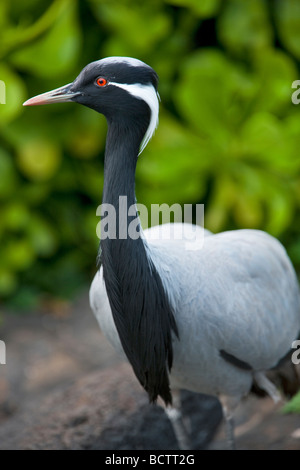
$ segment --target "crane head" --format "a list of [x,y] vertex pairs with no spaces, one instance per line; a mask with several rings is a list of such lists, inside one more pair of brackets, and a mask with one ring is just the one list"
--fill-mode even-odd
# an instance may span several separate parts
[[141,144],[140,153],[145,147],[152,136],[158,124],[159,104],[159,96],[157,91],[158,77],[155,71],[145,63],[137,59],[126,57],[109,57],[89,63],[79,74],[73,82],[45,93],[36,96],[26,101],[23,106],[31,106],[55,103],[76,102],[86,106],[106,116],[107,120],[117,122],[122,125],[132,121],[138,126],[139,122],[147,121],[146,130]]

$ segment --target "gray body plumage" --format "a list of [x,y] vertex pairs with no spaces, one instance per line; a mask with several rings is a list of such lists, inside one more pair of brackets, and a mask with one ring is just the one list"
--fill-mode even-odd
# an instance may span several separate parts
[[[174,361],[170,376],[171,389],[182,388],[218,396],[223,395],[235,397],[241,397],[249,392],[256,372],[263,372],[276,366],[280,359],[290,350],[292,342],[299,334],[300,324],[300,306],[298,282],[294,270],[283,246],[275,239],[266,233],[256,230],[243,230],[231,231],[215,234],[206,231],[202,249],[189,251],[185,249],[185,240],[167,240],[152,236],[154,231],[162,231],[168,228],[163,226],[144,231],[149,253],[160,275],[172,306],[179,333],[179,339],[173,336]],[[122,350],[111,312],[102,275],[101,268],[94,278],[90,293],[91,306],[102,330],[117,350]],[[220,354],[221,349],[250,365],[253,370],[244,370],[224,360]]]

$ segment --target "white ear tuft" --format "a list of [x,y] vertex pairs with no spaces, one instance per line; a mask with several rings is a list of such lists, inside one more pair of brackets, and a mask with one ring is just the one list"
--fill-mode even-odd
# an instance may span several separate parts
[[151,116],[149,125],[141,144],[139,156],[145,148],[149,141],[153,135],[158,125],[159,117],[159,102],[160,98],[158,93],[152,84],[148,84],[146,85],[137,83],[135,84],[126,84],[114,82],[110,82],[110,84],[116,86],[125,90],[133,96],[139,99],[143,100],[147,103],[149,107],[151,112]]

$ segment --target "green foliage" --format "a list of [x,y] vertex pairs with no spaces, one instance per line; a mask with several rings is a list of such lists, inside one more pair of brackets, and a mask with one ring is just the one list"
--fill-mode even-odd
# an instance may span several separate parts
[[67,0],[30,0],[24,3],[1,0],[0,5],[0,79],[6,83],[6,105],[0,104],[0,298],[18,308],[33,307],[44,293],[69,298],[80,287],[90,282],[94,272],[98,242],[96,208],[100,204],[103,179],[103,157],[106,129],[105,119],[90,110],[71,104],[24,109],[21,104],[26,98],[70,82],[88,62],[110,55],[124,55],[140,58],[154,67],[160,76],[161,113],[159,130],[139,160],[136,183],[138,200],[148,205],[152,203],[205,203],[205,226],[214,231],[245,227],[260,228],[282,238],[298,270],[300,266],[300,156],[299,108],[291,103],[292,82],[300,78],[297,66],[300,55],[300,13],[298,0],[261,1],[225,0],[89,0],[85,1]]
[[273,37],[272,27],[270,23],[270,17],[266,2],[259,0],[246,1],[240,0],[229,0],[223,3],[226,3],[223,14],[218,19],[219,34],[223,44],[231,51],[236,54],[242,56],[246,54],[253,54],[256,50],[261,53],[261,49],[266,47],[271,46]]
[[289,401],[286,403],[282,409],[282,412],[285,413],[300,413],[300,392],[299,392]]

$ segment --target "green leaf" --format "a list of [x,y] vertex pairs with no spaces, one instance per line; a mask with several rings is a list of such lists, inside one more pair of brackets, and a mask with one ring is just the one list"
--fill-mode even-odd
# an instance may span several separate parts
[[38,181],[45,181],[53,177],[59,167],[61,160],[61,155],[60,148],[52,142],[46,140],[38,139],[32,141],[30,140],[22,145],[18,150],[17,162],[20,169],[24,175],[33,180]]
[[21,270],[28,269],[32,263],[35,258],[33,247],[27,239],[21,239],[19,240],[15,239],[11,239],[4,245],[5,249],[1,256],[4,266],[10,267],[9,268],[14,271],[17,270]]
[[[23,112],[22,106],[22,102],[25,100],[26,94],[25,86],[21,78],[9,67],[3,63],[0,63],[0,80],[5,84],[5,88],[1,87],[2,91],[0,98],[0,127],[5,124],[10,122]],[[5,98],[5,104],[3,104],[3,94]]]
[[14,194],[16,190],[16,188],[18,181],[15,168],[14,169],[14,164],[13,157],[6,152],[0,148],[0,199],[6,198]]
[[[146,204],[155,203],[193,202],[199,200],[204,190],[204,186],[202,178],[206,168],[209,164],[209,156],[205,144],[200,137],[194,135],[188,130],[162,111],[159,128],[151,143],[140,158],[137,170],[137,192],[139,196],[141,187],[142,197],[137,200]],[[193,171],[190,170],[193,165]]]
[[296,65],[288,55],[281,51],[272,49],[267,49],[263,55],[260,53],[254,55],[253,61],[254,69],[260,84],[260,89],[256,99],[256,108],[262,110],[266,110],[278,113],[281,113],[292,110],[294,106],[291,101],[292,88],[291,87],[293,82],[297,76],[297,69]]
[[231,211],[237,192],[236,184],[232,180],[228,175],[222,174],[216,179],[214,187],[214,192],[208,208],[205,212],[205,227],[214,232],[217,232],[223,229],[226,225],[228,217],[228,212]]
[[17,66],[32,73],[42,77],[58,77],[64,74],[74,66],[78,57],[81,41],[81,36],[79,26],[77,20],[77,13],[76,2],[69,0],[62,0],[63,7],[50,30],[38,41],[26,46],[14,53],[11,57],[11,61]]
[[208,49],[194,53],[181,65],[180,76],[174,90],[174,100],[179,111],[187,121],[196,129],[199,135],[210,137],[217,153],[227,150],[232,134],[242,118],[246,100],[249,101],[255,92],[256,88],[249,78],[245,80],[245,74],[240,68],[229,62],[219,50]]
[[[30,0],[30,2],[22,3],[17,3],[0,2],[0,24],[1,28],[0,57],[6,56],[10,53],[18,48],[23,47],[31,42],[39,40],[46,31],[52,26],[56,19],[63,13],[67,0],[54,0],[45,12],[41,0]],[[36,20],[36,16],[40,11],[44,11],[40,16]],[[16,24],[10,19],[16,15]],[[39,3],[39,5],[28,5],[28,3],[35,3]]]
[[218,34],[221,41],[230,50],[239,55],[243,55],[248,52],[259,51],[272,44],[273,37],[273,33],[268,16],[265,2],[258,0],[245,1],[243,0],[227,0],[224,3],[224,9],[221,15],[218,19]]
[[0,267],[0,295],[5,296],[7,296],[13,293],[16,288],[17,284],[17,279],[15,273],[9,270],[2,267]]
[[283,44],[296,58],[300,59],[300,4],[298,0],[286,0],[275,2],[274,9],[276,22],[278,29],[280,39]]
[[127,55],[133,54],[145,57],[146,52],[151,50],[162,38],[166,38],[170,33],[171,23],[170,19],[158,6],[157,2],[150,3],[140,2],[121,2],[112,0],[108,2],[91,1],[93,9],[101,25],[111,32],[111,36],[105,47],[105,53],[108,55]]
[[222,0],[164,0],[168,3],[175,6],[185,7],[191,9],[195,14],[201,18],[208,18],[214,16],[218,11]]
[[281,411],[284,413],[300,413],[300,392],[299,392],[288,402],[284,405]]
[[288,191],[284,191],[284,187],[279,187],[274,185],[274,190],[269,192],[269,219],[266,225],[266,230],[275,236],[279,236],[286,228],[288,228],[291,222],[294,209],[294,203],[291,195]]
[[26,204],[24,201],[13,201],[7,205],[3,212],[3,222],[8,230],[12,231],[16,231],[21,230],[27,227],[30,223],[30,213]]
[[38,216],[34,216],[36,217],[31,217],[30,225],[28,226],[27,233],[32,247],[37,255],[43,257],[47,257],[53,255],[57,248],[58,242],[58,237],[53,226],[45,220]]
[[285,126],[282,125],[282,121],[272,114],[263,112],[253,113],[245,123],[241,130],[241,148],[246,159],[250,162],[254,162],[260,167],[267,167],[273,170],[277,170],[281,175],[286,174],[290,176],[295,167],[299,168],[300,161],[294,153],[294,149],[289,139]]

